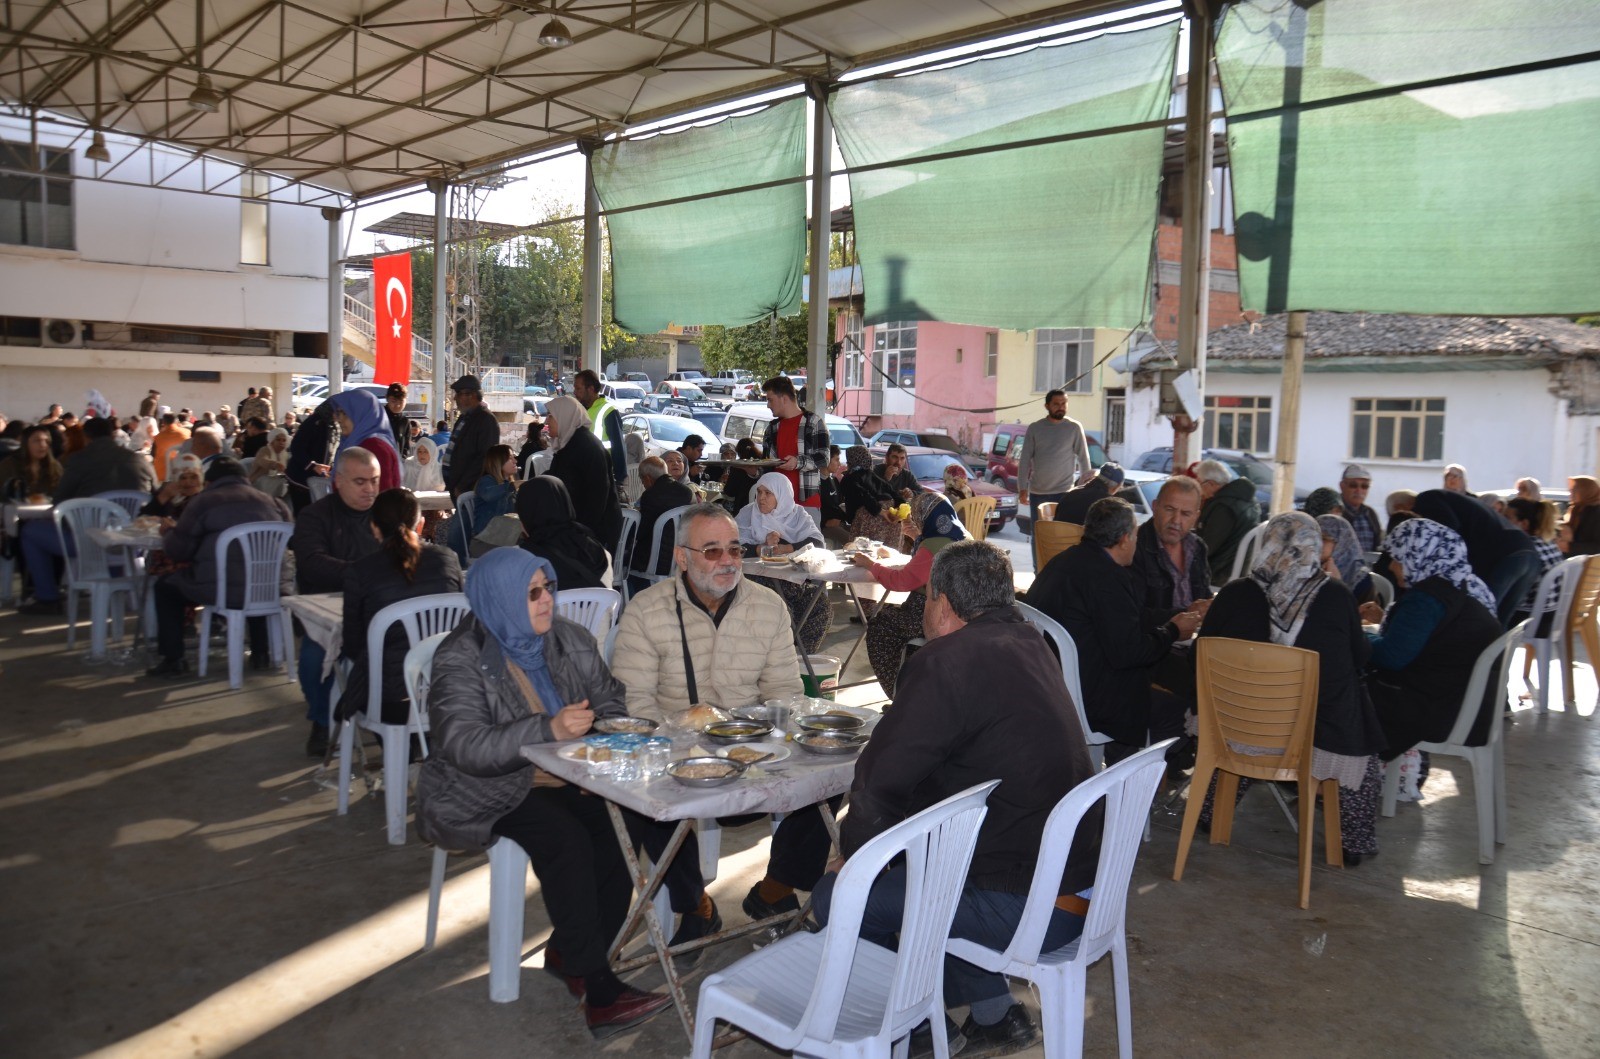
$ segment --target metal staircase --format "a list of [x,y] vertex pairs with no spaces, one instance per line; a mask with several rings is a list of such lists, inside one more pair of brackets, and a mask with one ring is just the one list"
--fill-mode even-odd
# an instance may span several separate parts
[[[476,374],[482,382],[486,405],[496,414],[521,415],[526,369],[470,364],[447,351],[444,355],[443,370],[448,381],[466,374]],[[375,320],[373,307],[352,294],[344,294],[343,353],[375,367]],[[434,368],[434,351],[430,341],[414,334],[411,373],[412,384],[424,404],[428,403]]]

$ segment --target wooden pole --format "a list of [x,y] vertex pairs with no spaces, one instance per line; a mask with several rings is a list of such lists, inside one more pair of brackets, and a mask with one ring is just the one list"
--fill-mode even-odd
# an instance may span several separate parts
[[[1203,413],[1204,376],[1209,294],[1210,182],[1213,154],[1210,72],[1214,18],[1210,2],[1188,3],[1189,26],[1182,212],[1182,241],[1179,303],[1178,370],[1193,372],[1203,407],[1186,409],[1189,420],[1199,420]],[[1200,449],[1198,444],[1191,445],[1193,431],[1174,429],[1173,468],[1176,473],[1188,465]]]
[[1304,311],[1292,311],[1288,314],[1281,383],[1280,405],[1271,510],[1273,515],[1293,510],[1294,485],[1299,433],[1300,403],[1304,365],[1304,354],[1308,314]]

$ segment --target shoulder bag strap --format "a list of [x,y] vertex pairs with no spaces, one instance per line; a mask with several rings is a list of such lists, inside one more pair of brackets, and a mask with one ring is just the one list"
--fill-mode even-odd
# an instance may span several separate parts
[[685,627],[680,598],[678,598],[675,589],[675,607],[680,633],[680,641],[687,686],[688,699],[691,706],[699,705],[700,701],[698,694],[697,685],[693,663],[687,643]]

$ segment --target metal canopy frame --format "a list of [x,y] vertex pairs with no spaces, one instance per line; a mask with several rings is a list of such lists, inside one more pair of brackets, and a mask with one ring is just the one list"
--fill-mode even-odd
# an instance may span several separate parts
[[[1125,0],[464,0],[210,0],[89,0],[0,0],[0,107],[31,120],[64,122],[86,138],[95,129],[120,132],[268,173],[357,202],[423,186],[429,179],[450,182],[521,159],[772,89],[834,79],[853,68],[1135,5]],[[556,49],[537,43],[542,26],[553,17],[570,26],[571,45]],[[190,108],[188,100],[204,75],[223,99],[214,113]],[[100,167],[98,177],[115,179],[127,156]]]

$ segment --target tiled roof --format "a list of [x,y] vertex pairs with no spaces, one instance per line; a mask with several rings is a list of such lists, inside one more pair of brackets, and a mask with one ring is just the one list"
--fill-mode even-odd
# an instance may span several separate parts
[[[1600,328],[1576,324],[1564,318],[1496,318],[1313,312],[1308,317],[1305,355],[1308,361],[1322,358],[1457,357],[1520,358],[1549,362],[1576,357],[1600,357]],[[1251,324],[1235,325],[1210,332],[1207,339],[1207,361],[1260,361],[1281,359],[1285,338],[1287,314],[1273,314]]]

